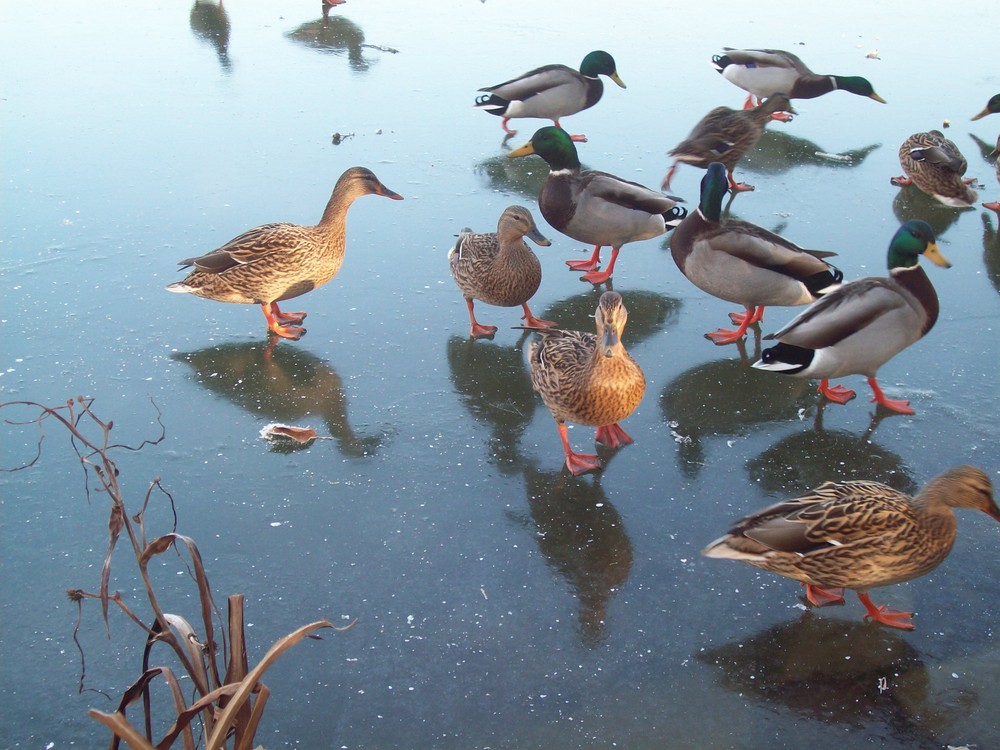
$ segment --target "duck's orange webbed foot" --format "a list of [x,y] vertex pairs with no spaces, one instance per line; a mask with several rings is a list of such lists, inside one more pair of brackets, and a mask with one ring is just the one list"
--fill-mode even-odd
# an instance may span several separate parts
[[840,404],[845,404],[856,397],[856,392],[841,385],[830,386],[828,380],[822,379],[816,391],[832,402]]
[[804,583],[802,585],[806,590],[805,594],[808,601],[815,606],[819,607],[837,604],[842,604],[844,601],[844,587],[830,587],[826,588]]
[[625,445],[631,444],[634,440],[616,423],[598,427],[596,431],[595,441],[612,448],[618,448]]
[[891,609],[887,605],[877,606],[872,602],[867,594],[858,593],[859,598],[866,609],[865,619],[871,619],[887,626],[907,630],[914,630],[915,627],[911,619],[914,613]]

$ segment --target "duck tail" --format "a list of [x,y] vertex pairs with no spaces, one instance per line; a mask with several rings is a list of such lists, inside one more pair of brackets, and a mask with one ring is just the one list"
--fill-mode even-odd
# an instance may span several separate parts
[[[687,209],[681,206],[675,206],[663,214],[667,231],[680,225],[688,213]],[[678,198],[677,200],[682,200]]]
[[473,107],[483,109],[491,114],[499,116],[504,116],[510,103],[509,101],[494,94],[489,93],[478,96]]
[[826,270],[818,272],[802,279],[802,282],[813,296],[818,298],[836,289],[842,284],[843,278],[843,271],[831,265]]
[[[815,354],[815,350],[784,343],[779,343],[774,346],[764,350],[759,360],[752,365],[753,368],[787,374],[794,374],[806,369],[811,363]],[[771,338],[772,334],[764,338]]]

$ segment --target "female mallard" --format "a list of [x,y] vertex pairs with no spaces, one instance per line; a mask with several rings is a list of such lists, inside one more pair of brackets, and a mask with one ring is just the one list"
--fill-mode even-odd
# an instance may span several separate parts
[[729,187],[735,192],[755,189],[752,185],[736,182],[733,173],[736,163],[759,141],[772,114],[779,111],[794,112],[787,97],[779,94],[769,98],[753,109],[737,110],[721,106],[713,109],[699,121],[686,138],[668,153],[675,158],[660,187],[667,191],[679,161],[703,168],[714,162],[722,163],[728,171]]
[[543,340],[530,344],[529,351],[532,384],[556,420],[566,458],[566,466],[575,475],[600,468],[596,455],[574,453],[570,447],[565,422],[597,427],[595,441],[615,448],[633,441],[617,423],[631,414],[641,401],[645,390],[645,379],[641,369],[626,351],[620,339],[627,319],[627,311],[619,293],[608,291],[601,296],[595,316],[596,334],[558,329],[542,330]]
[[963,178],[967,168],[967,162],[954,143],[937,130],[913,134],[905,140],[899,150],[899,161],[906,175],[890,179],[893,184],[903,186],[913,184],[922,191],[946,205],[956,207],[967,207],[976,202],[977,194],[968,185],[972,180]]
[[804,249],[777,235],[749,222],[721,218],[722,201],[728,187],[726,169],[721,163],[712,163],[702,180],[700,206],[684,219],[671,236],[670,247],[673,258],[681,272],[699,288],[715,297],[744,305],[746,313],[734,313],[729,316],[739,327],[735,331],[722,329],[705,335],[717,344],[733,343],[744,336],[749,325],[761,321],[765,305],[801,305],[810,303],[840,285],[843,273],[821,259],[836,253]]
[[748,92],[744,108],[750,108],[763,99],[781,93],[792,99],[811,99],[839,89],[884,103],[884,99],[875,93],[871,83],[863,77],[853,76],[821,75],[813,73],[799,57],[786,51],[763,49],[736,49],[725,47],[725,54],[713,56],[712,61],[718,72],[727,80]]
[[936,569],[950,553],[957,532],[953,508],[979,509],[1000,522],[1000,510],[995,502],[991,482],[984,472],[972,466],[958,466],[931,479],[922,491],[912,498],[886,485],[870,481],[827,482],[804,496],[775,504],[739,521],[726,535],[708,545],[702,553],[710,557],[739,560],[803,583],[808,600],[816,606],[843,602],[843,589],[853,589],[868,612],[865,617],[895,628],[913,629],[912,614],[874,605],[868,595],[870,589],[915,579]]
[[537,319],[531,313],[527,303],[537,290],[541,280],[541,266],[538,259],[522,238],[527,237],[540,246],[547,246],[552,243],[540,233],[529,210],[516,204],[507,208],[499,219],[496,233],[476,233],[464,228],[448,255],[450,270],[467,303],[471,324],[471,337],[492,337],[498,327],[478,324],[474,314],[474,300],[478,299],[488,304],[504,307],[523,306],[525,327],[535,328],[552,326],[554,322]]
[[343,261],[346,244],[346,215],[351,204],[361,195],[374,194],[400,201],[403,197],[384,186],[371,171],[363,167],[353,167],[344,172],[338,180],[320,221],[315,227],[285,223],[270,223],[247,231],[206,255],[180,261],[182,269],[194,265],[194,269],[184,280],[167,285],[167,291],[192,294],[222,302],[260,305],[268,324],[268,330],[283,338],[298,339],[306,332],[299,325],[306,316],[306,312],[281,312],[277,303],[304,294],[328,282],[338,271]]
[[[503,118],[500,124],[509,136],[518,132],[507,127],[510,118],[548,118],[558,126],[561,117],[568,116],[593,106],[602,98],[603,84],[599,77],[604,74],[622,88],[626,87],[617,72],[614,58],[606,52],[597,50],[585,56],[578,71],[561,64],[545,65],[503,83],[478,90],[486,93],[477,98],[475,106]],[[573,140],[586,140],[585,136],[576,135]]]
[[[996,148],[988,155],[990,159],[993,159],[995,163],[995,170],[998,183],[1000,183],[1000,136],[998,136]],[[992,202],[983,202],[983,206],[1000,214],[1000,200]]]
[[780,330],[763,338],[781,342],[764,351],[753,367],[809,378],[821,378],[819,392],[834,402],[845,403],[855,396],[855,392],[838,385],[830,388],[829,379],[854,374],[866,375],[874,396],[872,401],[898,413],[913,414],[908,401],[886,399],[876,380],[877,370],[892,357],[924,336],[935,324],[939,311],[938,299],[933,286],[918,262],[921,254],[943,268],[951,265],[938,250],[932,229],[925,221],[913,220],[904,224],[894,235],[888,250],[889,278],[863,278],[843,285],[822,297]]
[[[567,132],[555,126],[546,126],[536,131],[530,142],[508,153],[510,158],[536,154],[546,160],[550,170],[538,197],[539,209],[547,222],[560,232],[576,240],[594,245],[592,256],[588,261],[566,261],[572,269],[589,271],[580,278],[595,285],[607,282],[611,278],[621,246],[627,243],[656,237],[676,226],[686,214],[686,210],[676,205],[679,200],[607,173],[594,170],[582,170],[575,146]],[[608,268],[598,272],[600,249],[607,245],[613,248]]]
[[991,114],[1000,113],[1000,94],[996,94],[989,99],[986,106],[982,111],[972,117],[971,120],[975,121]]

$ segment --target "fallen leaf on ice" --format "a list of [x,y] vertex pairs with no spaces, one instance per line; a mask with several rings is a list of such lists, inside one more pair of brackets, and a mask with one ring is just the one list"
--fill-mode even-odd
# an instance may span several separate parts
[[277,424],[270,424],[261,429],[260,436],[265,439],[272,440],[287,438],[295,441],[301,444],[304,444],[316,439],[331,439],[326,436],[320,436],[316,431],[311,428],[306,428]]

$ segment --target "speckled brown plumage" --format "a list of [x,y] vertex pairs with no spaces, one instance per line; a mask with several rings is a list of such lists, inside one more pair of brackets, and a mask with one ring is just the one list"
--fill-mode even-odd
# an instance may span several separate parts
[[319,223],[313,227],[286,223],[271,223],[248,230],[210,253],[181,261],[179,266],[195,268],[184,280],[166,286],[169,291],[194,295],[223,302],[261,305],[271,331],[288,338],[299,338],[305,330],[295,326],[305,317],[305,313],[282,313],[277,306],[278,302],[301,295],[326,283],[339,271],[346,249],[346,215],[351,204],[361,195],[374,194],[398,200],[403,198],[383,185],[371,171],[363,167],[353,167],[344,172],[338,180]]
[[565,422],[597,427],[596,439],[615,448],[632,440],[617,424],[631,414],[641,401],[645,390],[645,379],[642,371],[624,348],[620,338],[628,316],[620,294],[606,291],[601,297],[595,316],[596,334],[558,329],[544,332],[542,340],[532,344],[529,349],[532,383],[557,422],[563,442],[567,466],[575,475],[599,468],[595,455],[575,453],[569,448]]
[[901,144],[898,155],[905,177],[892,178],[893,184],[902,185],[912,184],[925,193],[935,198],[943,204],[955,207],[969,207],[977,200],[977,193],[971,189],[963,178],[967,169],[967,161],[954,143],[937,130],[913,134]]
[[661,184],[663,190],[668,190],[673,175],[680,161],[705,169],[713,162],[723,163],[729,175],[731,190],[752,190],[753,186],[736,182],[732,173],[737,163],[760,139],[773,114],[779,112],[794,112],[788,98],[783,95],[774,95],[752,109],[736,110],[722,106],[714,108],[700,120],[685,139],[668,153],[676,159]]
[[553,323],[533,318],[527,304],[541,283],[541,263],[522,238],[527,237],[540,246],[547,246],[551,244],[538,230],[530,211],[522,206],[512,205],[501,214],[496,233],[476,233],[464,228],[448,255],[450,270],[467,303],[472,327],[470,336],[477,337],[491,337],[497,330],[495,326],[483,326],[476,321],[473,310],[475,300],[502,307],[523,306],[526,327],[546,327]]
[[995,503],[990,478],[978,468],[960,465],[935,477],[913,498],[885,485],[870,481],[828,482],[801,497],[775,504],[739,521],[726,535],[711,543],[703,552],[706,556],[739,560],[806,584],[810,600],[836,601],[840,595],[824,589],[848,588],[856,591],[872,618],[891,626],[912,629],[908,614],[873,606],[867,596],[868,589],[912,580],[933,570],[948,556],[956,536],[956,523],[952,508],[977,508],[1000,522],[1000,510]]

